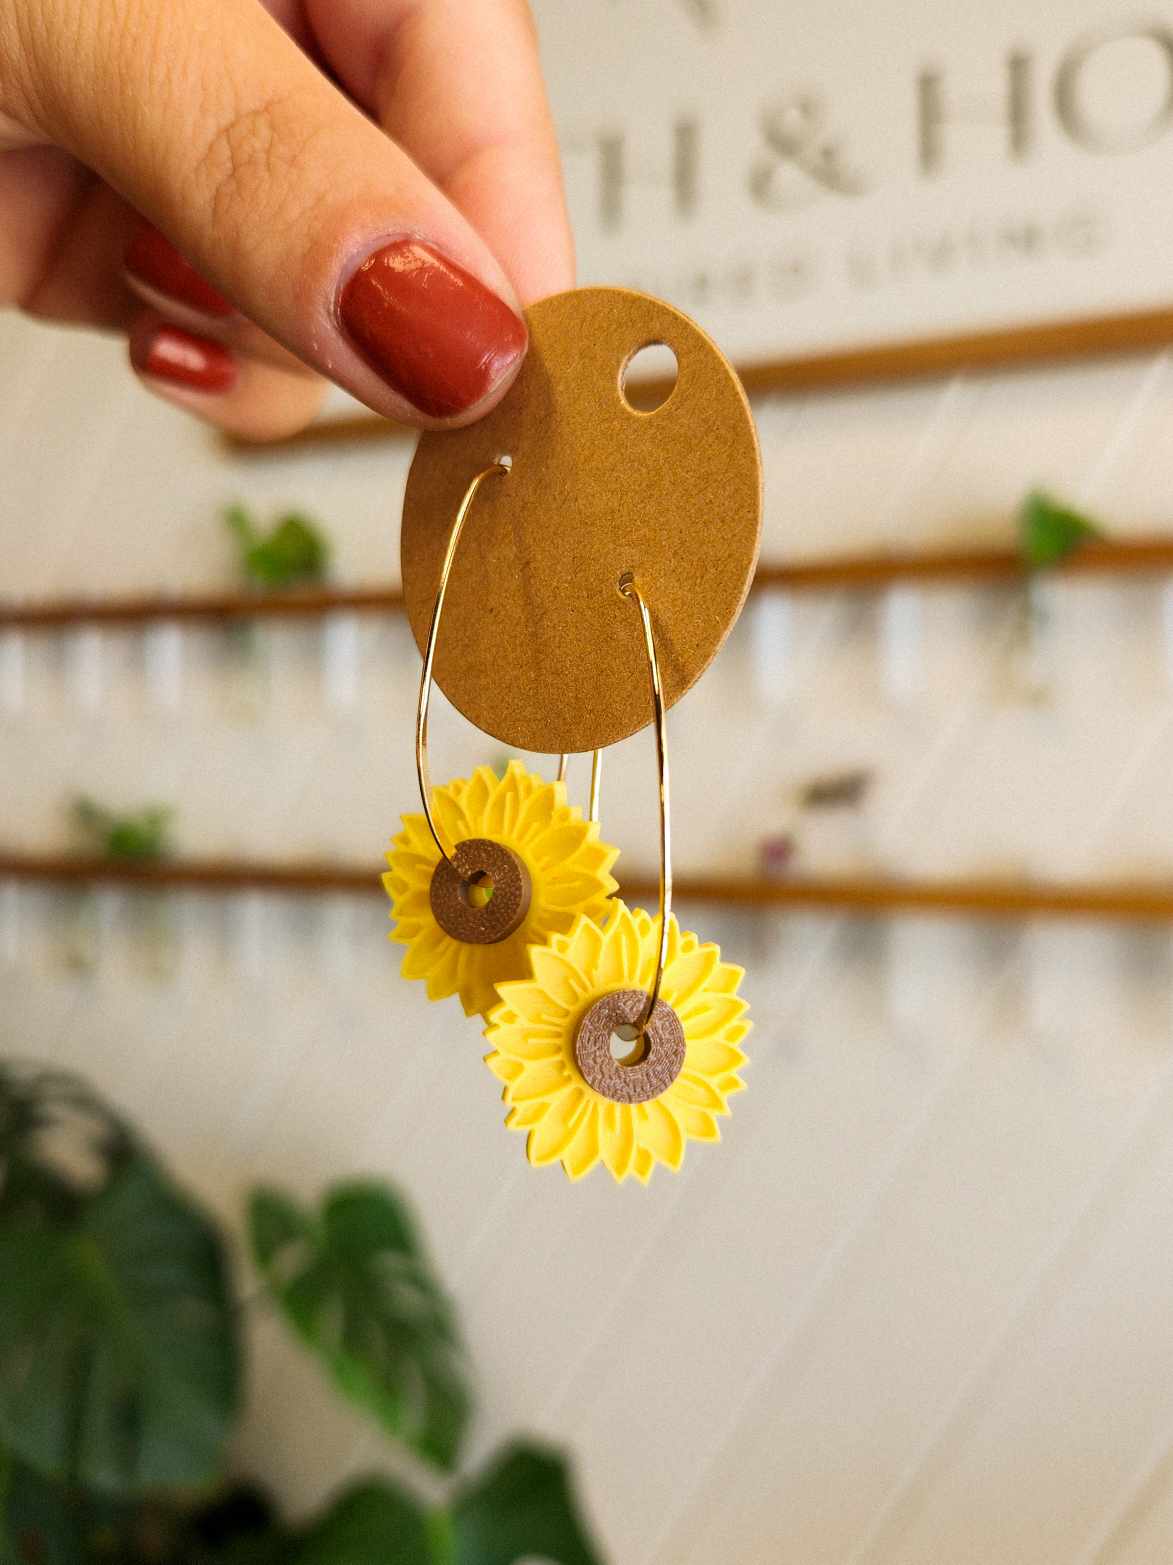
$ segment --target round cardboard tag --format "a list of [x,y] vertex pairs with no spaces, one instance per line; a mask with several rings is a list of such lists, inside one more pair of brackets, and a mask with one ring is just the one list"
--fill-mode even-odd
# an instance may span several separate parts
[[[501,455],[512,458],[510,473],[484,481],[469,513],[452,569],[435,660],[435,678],[449,700],[472,723],[508,746],[549,754],[586,751],[622,740],[652,721],[649,675],[638,609],[618,588],[623,573],[632,572],[651,613],[667,703],[672,706],[707,668],[740,613],[756,563],[761,517],[760,460],[748,402],[733,369],[695,322],[661,301],[628,290],[591,287],[543,299],[527,313],[531,344],[520,375],[493,413],[463,429],[421,435],[405,494],[401,549],[404,601],[417,644],[425,646],[445,547],[461,498],[474,475]],[[668,344],[677,358],[677,380],[665,402],[650,413],[633,409],[623,394],[624,373],[633,354],[651,344]]]

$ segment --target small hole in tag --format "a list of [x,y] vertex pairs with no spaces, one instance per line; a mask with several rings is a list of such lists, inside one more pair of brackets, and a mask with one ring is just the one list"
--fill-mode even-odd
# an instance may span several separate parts
[[648,344],[632,353],[623,366],[620,376],[620,390],[624,401],[631,411],[647,414],[656,411],[668,401],[676,387],[678,376],[678,363],[675,353],[665,342]]
[[620,1024],[614,1030],[610,1039],[612,1056],[620,1065],[633,1066],[642,1063],[647,1057],[650,1047],[646,1034],[642,1034],[634,1024]]
[[469,907],[478,909],[486,907],[492,899],[495,887],[491,877],[485,872],[478,872],[463,883],[462,889],[464,898]]
[[513,462],[512,454],[506,453],[501,453],[494,459],[497,464],[508,471],[511,471]]

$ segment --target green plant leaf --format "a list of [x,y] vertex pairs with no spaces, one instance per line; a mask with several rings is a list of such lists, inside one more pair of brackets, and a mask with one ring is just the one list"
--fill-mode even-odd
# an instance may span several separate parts
[[180,1192],[123,1123],[73,1079],[50,1073],[28,1073],[4,1066],[0,1076],[0,1436],[19,1460],[46,1476],[115,1496],[130,1496],[169,1486],[202,1484],[218,1472],[222,1445],[238,1406],[239,1367],[236,1312],[229,1294],[225,1258],[217,1230]]
[[427,1515],[419,1503],[406,1491],[381,1479],[358,1483],[336,1500],[322,1517],[301,1534],[286,1557],[288,1565],[438,1565],[431,1546]]
[[267,590],[278,590],[324,579],[329,565],[329,544],[319,525],[303,514],[291,512],[280,517],[268,535],[260,534],[244,507],[234,506],[225,513],[227,523],[238,539],[243,570],[252,585]]
[[4,1515],[9,1551],[0,1558],[26,1565],[188,1565],[188,1556],[180,1550],[182,1520],[173,1506],[124,1502],[53,1482],[13,1459]]
[[217,1495],[206,1505],[185,1517],[177,1554],[177,1565],[250,1565],[289,1565],[293,1536],[280,1524],[269,1496],[254,1483],[234,1484]]
[[1020,543],[1024,559],[1031,568],[1038,569],[1057,564],[1089,541],[1103,537],[1101,529],[1090,518],[1062,505],[1043,492],[1035,491],[1028,495],[1021,508],[1019,516]]
[[99,806],[91,799],[81,798],[74,803],[74,820],[97,852],[111,859],[141,861],[156,860],[166,856],[171,851],[168,835],[174,811],[164,806],[148,806],[137,811],[118,815]]
[[328,1190],[319,1212],[311,1213],[280,1192],[263,1188],[253,1192],[249,1213],[250,1241],[255,1262],[291,1327],[324,1362],[340,1391],[418,1454],[446,1469],[454,1467],[471,1408],[466,1365],[451,1306],[431,1271],[405,1205],[382,1183],[357,1181]]
[[6,1551],[1,1558],[19,1565],[83,1565],[87,1558],[84,1518],[81,1508],[69,1504],[63,1490],[6,1454],[6,1475],[2,1530],[0,1534]]
[[562,1565],[601,1565],[601,1557],[588,1536],[572,1491],[568,1465],[562,1455],[526,1441],[509,1445],[489,1468],[461,1491],[451,1509],[453,1541],[452,1565],[511,1565],[522,1559],[538,1558]]
[[225,509],[224,515],[226,523],[244,549],[251,548],[257,540],[258,534],[250,512],[242,504],[235,504]]

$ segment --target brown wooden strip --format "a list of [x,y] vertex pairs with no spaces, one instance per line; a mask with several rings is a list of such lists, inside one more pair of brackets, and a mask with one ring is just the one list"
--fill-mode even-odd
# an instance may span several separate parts
[[[1032,364],[1135,352],[1163,346],[1173,341],[1173,309],[1156,310],[1049,322],[762,361],[738,366],[738,374],[747,393],[793,393],[834,390],[859,385],[906,381],[967,370],[1011,369]],[[236,453],[265,455],[275,451],[377,440],[414,438],[416,432],[373,415],[352,415],[319,423],[285,440],[262,445],[227,438]],[[665,389],[657,382],[648,382],[649,392]]]
[[[676,878],[673,895],[681,900],[762,909],[813,909],[867,914],[906,913],[1010,918],[1088,918],[1121,921],[1173,921],[1173,881],[1051,883],[990,879],[909,881],[878,878],[793,879],[774,882],[747,877],[684,876]],[[247,889],[287,893],[381,893],[381,868],[309,863],[245,863],[223,860],[178,861],[144,865],[79,857],[12,854],[0,854],[0,880],[75,885],[107,884],[138,888],[231,892]],[[659,891],[655,879],[630,878],[620,889],[627,900],[652,905]]]
[[[404,601],[397,587],[331,588],[274,594],[218,593],[170,599],[153,596],[101,599],[76,598],[28,603],[0,602],[0,628],[60,628],[82,623],[129,625],[161,621],[208,622],[311,618],[333,613],[401,613]],[[850,555],[790,564],[759,564],[753,591],[803,591],[870,590],[901,583],[942,584],[988,583],[1021,579],[1025,569],[1020,554],[1010,546],[961,551],[948,549],[911,554]],[[1173,572],[1173,536],[1152,535],[1086,545],[1051,570],[1074,575],[1132,575]]]

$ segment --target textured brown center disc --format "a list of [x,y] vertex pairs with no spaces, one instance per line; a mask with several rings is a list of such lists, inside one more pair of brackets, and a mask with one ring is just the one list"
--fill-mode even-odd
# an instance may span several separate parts
[[[531,881],[525,865],[509,848],[487,839],[468,839],[458,844],[452,854],[452,864],[441,858],[433,873],[430,888],[430,905],[436,921],[449,936],[466,944],[495,944],[511,936],[525,920],[531,901]],[[483,906],[476,906],[469,899],[472,886],[482,880],[492,884],[492,894]]]
[[580,1023],[575,1042],[575,1060],[584,1079],[597,1092],[612,1101],[629,1104],[643,1102],[660,1096],[674,1081],[683,1067],[686,1046],[682,1024],[674,1010],[659,998],[644,1033],[646,1053],[639,1063],[628,1065],[613,1057],[612,1037],[618,1026],[637,1024],[649,997],[641,990],[612,991],[593,1004]]
[[[578,752],[611,744],[643,728],[651,719],[647,664],[638,609],[616,589],[621,573],[632,570],[652,615],[668,704],[674,703],[704,672],[738,616],[756,563],[761,513],[760,465],[749,406],[732,368],[697,325],[667,304],[625,289],[589,288],[547,298],[529,310],[530,350],[515,384],[493,414],[463,429],[422,435],[406,486],[402,536],[402,579],[408,615],[421,650],[426,641],[445,545],[462,496],[474,474],[503,454],[512,457],[512,472],[485,480],[472,505],[451,574],[435,665],[438,684],[465,718],[507,745],[543,753]],[[678,359],[677,381],[666,401],[653,412],[634,411],[624,399],[621,382],[629,358],[652,343],[667,343]]]

